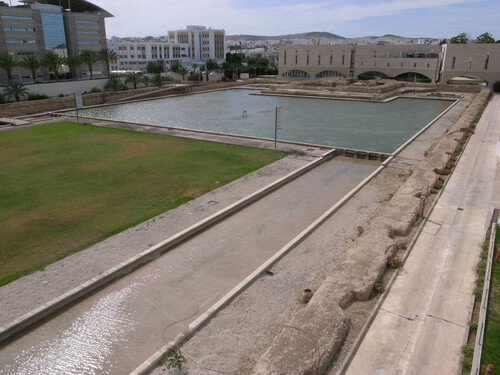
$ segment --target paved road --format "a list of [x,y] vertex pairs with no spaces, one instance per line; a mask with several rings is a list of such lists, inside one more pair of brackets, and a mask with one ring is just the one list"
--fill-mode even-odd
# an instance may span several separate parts
[[500,207],[500,171],[496,149],[500,135],[500,96],[496,95],[487,108],[456,169],[430,217],[395,283],[348,369],[346,374],[409,374],[456,374],[459,368],[461,347],[463,343],[470,312],[475,278],[474,268],[494,209]]
[[[57,374],[128,373],[163,345],[165,341],[179,333],[191,322],[311,223],[378,167],[378,163],[344,158],[337,158],[323,164],[219,224],[214,226],[152,262],[79,303],[0,350],[0,374]],[[181,319],[183,324],[171,324]]]

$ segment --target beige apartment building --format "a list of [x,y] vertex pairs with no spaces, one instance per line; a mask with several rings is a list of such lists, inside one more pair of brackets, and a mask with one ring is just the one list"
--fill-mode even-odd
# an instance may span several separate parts
[[420,82],[482,84],[500,89],[500,44],[450,44],[441,46],[437,45],[416,45],[299,45],[281,46],[279,50],[279,76],[295,79],[315,79],[325,77],[350,77],[354,78],[389,77],[409,81],[416,80]]

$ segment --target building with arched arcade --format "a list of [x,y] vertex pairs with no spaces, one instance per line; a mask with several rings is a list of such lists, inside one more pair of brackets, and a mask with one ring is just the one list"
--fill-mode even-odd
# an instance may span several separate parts
[[316,79],[326,77],[340,77],[363,78],[388,77],[406,81],[414,81],[436,83],[482,83],[500,90],[500,44],[449,44],[444,46],[434,45],[293,45],[280,47],[279,54],[279,72],[280,76],[296,79]]

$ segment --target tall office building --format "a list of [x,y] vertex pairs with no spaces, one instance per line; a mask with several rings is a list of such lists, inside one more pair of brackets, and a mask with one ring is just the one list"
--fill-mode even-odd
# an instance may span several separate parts
[[[21,60],[27,55],[35,55],[40,61],[49,50],[62,56],[77,55],[84,50],[92,50],[96,51],[106,47],[105,18],[112,16],[109,12],[85,0],[23,0],[23,5],[12,6],[0,1],[0,53],[8,52],[13,55],[16,59]],[[29,73],[21,68],[16,68],[16,78],[21,79]],[[0,72],[0,83],[6,83],[6,76],[5,72]],[[44,75],[44,79],[48,78],[48,73],[45,68]],[[96,66],[98,74],[102,67]]]

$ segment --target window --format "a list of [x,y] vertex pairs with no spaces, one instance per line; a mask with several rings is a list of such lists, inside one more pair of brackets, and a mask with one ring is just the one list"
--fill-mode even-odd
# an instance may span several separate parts
[[489,51],[486,57],[484,68],[484,70],[487,70],[488,69],[489,59]]
[[81,44],[94,45],[99,45],[102,43],[99,41],[83,40],[81,40],[77,43]]
[[298,63],[298,52],[296,49],[295,56],[295,65],[299,64]]
[[342,65],[344,65],[345,61],[345,54],[343,54],[342,57]]
[[306,65],[309,65],[309,49],[307,52],[306,63]]
[[331,53],[330,58],[330,66],[334,65],[333,64],[333,56]]
[[96,20],[80,19],[76,19],[77,24],[78,23],[93,24],[98,24],[98,21]]
[[5,18],[14,19],[27,20],[31,20],[34,18],[31,16],[13,15],[4,14],[0,17]]
[[285,50],[284,53],[284,65],[286,65],[287,64],[286,59],[287,61],[287,50]]
[[455,69],[456,57],[453,57],[452,62],[452,64],[451,69]]
[[4,27],[4,31],[9,31],[26,32],[33,32],[36,30],[32,27]]
[[472,63],[472,58],[473,57],[469,56],[468,63],[468,68],[470,71]]
[[77,33],[80,34],[93,34],[97,35],[100,34],[100,31],[96,30],[77,30]]

